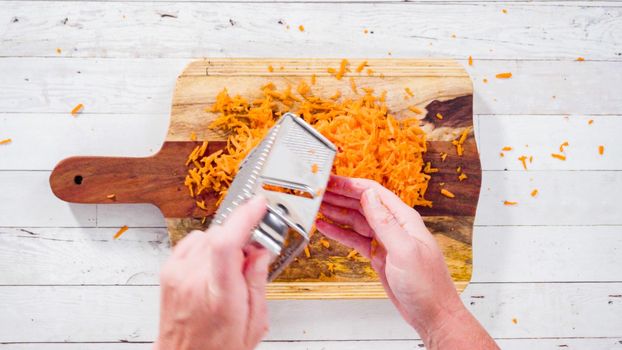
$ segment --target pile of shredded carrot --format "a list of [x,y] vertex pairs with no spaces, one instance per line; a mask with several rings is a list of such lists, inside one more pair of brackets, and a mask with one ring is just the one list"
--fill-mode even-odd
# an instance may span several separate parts
[[[191,196],[195,198],[199,207],[203,207],[206,193],[215,190],[220,196],[218,203],[223,199],[240,163],[251,149],[256,146],[267,132],[283,114],[290,111],[297,114],[336,145],[339,149],[331,172],[345,176],[374,179],[391,190],[410,206],[431,206],[432,202],[424,198],[430,178],[424,171],[423,155],[426,151],[426,137],[419,125],[420,121],[414,117],[398,120],[391,112],[386,103],[386,93],[376,95],[372,89],[360,87],[361,94],[353,98],[342,97],[339,91],[333,96],[327,98],[315,95],[307,83],[302,80],[294,90],[289,86],[279,90],[272,82],[263,86],[259,98],[250,100],[238,95],[230,95],[226,89],[220,92],[209,111],[218,115],[209,128],[228,134],[226,150],[206,155],[207,143],[197,146],[186,161],[189,168],[185,183]],[[342,63],[339,70],[334,70],[335,77],[339,79],[348,71],[347,64]],[[456,143],[461,146],[464,136]]]

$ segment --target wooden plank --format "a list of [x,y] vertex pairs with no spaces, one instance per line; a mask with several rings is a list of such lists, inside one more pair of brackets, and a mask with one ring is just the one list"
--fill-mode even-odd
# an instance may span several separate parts
[[[286,342],[272,341],[262,342],[256,350],[324,350],[329,349],[352,350],[373,350],[377,349],[402,350],[425,349],[421,340],[407,340],[363,341],[290,341]],[[518,349],[546,350],[573,349],[590,349],[617,350],[622,349],[622,340],[618,338],[570,338],[548,339],[496,339],[497,344],[502,348],[511,350]],[[0,344],[0,349],[7,350],[71,350],[75,349],[86,350],[109,350],[113,349],[132,350],[143,350],[152,349],[153,343],[146,343],[36,343],[14,344]]]
[[[0,90],[4,92],[4,98],[0,102],[0,112],[10,112],[10,116],[26,112],[67,114],[79,103],[84,103],[84,113],[145,114],[166,115],[170,109],[175,78],[190,60],[184,59],[133,59],[37,58],[20,57],[16,58],[0,58]],[[474,97],[474,114],[607,114],[622,115],[622,96],[619,86],[613,82],[622,80],[622,62],[526,61],[506,60],[481,61],[476,59],[473,66],[467,66],[465,61],[461,61],[471,75],[476,93]],[[495,74],[508,71],[513,72],[513,78],[505,80],[494,79]],[[602,79],[603,72],[607,72],[607,80]],[[599,101],[599,103],[587,103],[583,101]],[[483,83],[482,78],[487,78],[489,83]]]
[[[118,228],[0,228],[0,285],[73,285],[90,284],[113,285],[158,285],[160,266],[170,253],[167,234],[163,228],[130,228],[118,241],[111,238]],[[552,226],[547,227],[529,226],[513,227],[475,227],[474,240],[473,282],[557,282],[622,281],[622,255],[618,253],[622,238],[622,226]]]
[[[618,115],[476,115],[478,144],[483,170],[519,170],[523,169],[517,158],[521,155],[534,155],[534,163],[528,163],[529,170],[622,170],[622,157],[615,156],[622,153],[622,143],[618,141],[618,130],[622,130],[622,117]],[[161,146],[170,118],[163,114],[84,114],[75,119],[65,114],[22,113],[18,115],[0,114],[0,121],[3,126],[0,132],[0,139],[11,137],[14,142],[1,148],[0,170],[51,170],[59,160],[75,155],[134,157],[147,156],[156,152]],[[565,162],[554,159],[549,155],[557,150],[562,141],[569,141],[570,147],[566,148],[568,157]],[[36,139],[41,148],[45,148],[45,152],[30,152],[32,145],[29,140]],[[498,155],[504,146],[513,146],[513,152],[505,152],[505,158]],[[601,144],[605,146],[605,154],[599,157],[597,147]],[[130,136],[126,130],[141,130]],[[63,135],[63,141],[58,143],[58,135]],[[85,137],[94,141],[84,143]],[[588,120],[594,120],[593,125],[588,125]],[[22,156],[27,152],[31,154],[27,157]],[[94,140],[106,140],[101,143]]]
[[[612,3],[595,3],[555,2],[546,4],[483,2],[455,3],[451,4],[422,2],[416,3],[282,3],[275,14],[272,3],[187,2],[173,3],[116,3],[116,11],[110,12],[105,2],[90,2],[78,7],[62,1],[47,3],[45,15],[36,15],[41,7],[39,2],[3,1],[0,5],[5,10],[0,18],[0,31],[6,39],[0,51],[0,56],[24,56],[57,57],[56,48],[62,48],[61,56],[84,57],[202,57],[218,52],[227,57],[244,56],[266,57],[291,56],[303,57],[312,52],[319,56],[329,57],[369,55],[371,46],[376,57],[386,57],[388,52],[401,57],[441,57],[464,58],[470,55],[480,58],[513,59],[519,58],[574,59],[578,56],[585,56],[591,59],[620,60],[620,41],[615,38],[622,19],[619,5]],[[305,26],[304,33],[297,29],[300,24]],[[498,29],[501,24],[504,28],[502,33]]]
[[[0,300],[4,311],[0,316],[0,342],[45,342],[66,341],[70,342],[139,341],[152,341],[156,336],[158,317],[158,288],[150,286],[40,286],[16,287],[0,287]],[[472,284],[462,295],[463,300],[495,338],[578,337],[620,337],[620,325],[622,321],[622,300],[616,297],[622,290],[622,283],[545,283],[527,284],[514,283],[510,284]],[[266,340],[372,340],[417,338],[416,334],[402,319],[388,300],[351,300],[293,301],[269,301],[271,332]],[[343,327],[344,315],[348,315],[348,327]],[[511,322],[516,317],[517,324]]]

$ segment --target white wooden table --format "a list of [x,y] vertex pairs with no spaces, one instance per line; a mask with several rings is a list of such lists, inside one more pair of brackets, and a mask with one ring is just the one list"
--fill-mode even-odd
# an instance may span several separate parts
[[[474,279],[461,298],[504,349],[622,349],[622,4],[615,1],[592,2],[438,1],[237,1],[165,2],[113,1],[0,1],[0,139],[13,138],[12,144],[0,145],[0,349],[148,349],[158,330],[158,268],[170,253],[163,220],[155,208],[139,205],[69,205],[54,198],[47,183],[50,170],[59,159],[76,154],[140,156],[155,152],[164,138],[175,78],[189,59],[207,57],[388,57],[449,57],[464,62],[472,54],[475,64],[467,67],[474,81],[476,126],[484,176],[474,235]],[[270,301],[271,331],[261,349],[417,349],[423,346],[386,300]],[[549,157],[564,140],[570,142],[565,163]],[[535,157],[525,172],[517,158],[523,154]],[[125,223],[132,228],[118,241],[111,237]],[[76,119],[68,113],[79,102],[86,108]],[[513,79],[497,80],[495,73],[512,71]],[[502,146],[512,146],[515,150],[499,157]],[[515,208],[502,205],[505,199],[519,201]],[[534,187],[540,190],[536,199],[528,195]],[[598,145],[605,145],[605,155],[598,155]],[[305,32],[295,29],[303,23]]]

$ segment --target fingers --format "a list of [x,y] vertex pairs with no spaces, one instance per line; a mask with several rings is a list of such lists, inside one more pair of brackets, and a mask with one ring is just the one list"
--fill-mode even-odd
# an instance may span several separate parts
[[265,296],[268,272],[268,267],[272,257],[269,251],[263,248],[252,246],[247,249],[246,267],[245,265],[244,275],[248,289],[249,300],[248,339],[249,344],[252,348],[259,343],[268,330],[267,304]]
[[362,209],[360,203],[360,198],[353,198],[347,197],[342,195],[327,191],[323,197],[323,203],[327,203],[331,204],[335,206],[356,210],[362,213]]
[[173,249],[173,257],[182,259],[188,256],[188,254],[192,251],[193,247],[200,245],[200,242],[205,239],[207,235],[203,231],[195,230],[184,237]]
[[340,242],[341,243],[358,251],[363,256],[369,259],[370,257],[370,249],[371,239],[363,236],[351,230],[345,229],[322,220],[316,220],[316,228],[322,233],[328,237]]
[[373,232],[366,220],[364,216],[357,211],[336,206],[325,203],[320,206],[320,212],[329,219],[339,224],[349,226],[358,233],[366,237],[373,237]]
[[397,251],[401,251],[402,247],[406,240],[405,238],[406,232],[396,219],[395,215],[388,209],[382,201],[376,190],[372,189],[368,189],[363,194],[361,201],[362,207],[370,227],[374,230],[376,238],[384,245],[388,252]]
[[243,248],[248,242],[250,238],[252,230],[261,220],[265,214],[267,209],[267,203],[264,197],[259,196],[255,196],[234,210],[229,216],[219,230],[223,233],[214,238],[222,240],[222,243],[228,246],[239,249]]
[[327,185],[327,191],[331,192],[347,197],[358,199],[360,199],[364,191],[368,188],[372,187],[379,186],[379,184],[373,180],[354,178],[350,178],[331,174],[329,181]]

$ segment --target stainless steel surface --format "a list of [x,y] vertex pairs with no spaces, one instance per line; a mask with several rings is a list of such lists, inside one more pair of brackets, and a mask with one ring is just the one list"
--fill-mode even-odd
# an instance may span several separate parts
[[277,255],[270,268],[269,279],[273,279],[302,251],[309,240],[309,235],[319,208],[330,173],[337,148],[302,119],[288,112],[274,125],[257,147],[253,149],[241,163],[239,170],[214,218],[213,224],[222,224],[233,210],[242,203],[258,193],[262,195],[268,200],[268,212],[253,232],[252,241],[258,243]]

